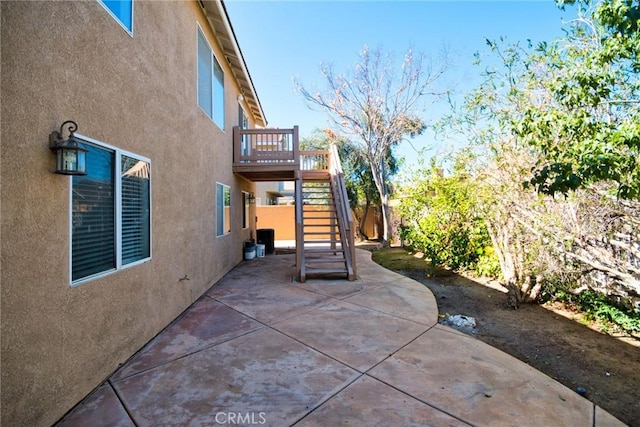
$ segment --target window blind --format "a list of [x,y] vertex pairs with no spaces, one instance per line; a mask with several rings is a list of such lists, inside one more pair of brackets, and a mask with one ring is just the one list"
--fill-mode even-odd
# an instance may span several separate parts
[[116,268],[115,229],[115,190],[113,169],[114,163],[114,155],[112,151],[91,146],[87,154],[87,175],[73,177],[72,208],[72,280],[76,280]]
[[125,265],[150,256],[150,170],[149,163],[130,157],[122,154],[121,158],[122,174],[121,178],[122,228],[122,264]]

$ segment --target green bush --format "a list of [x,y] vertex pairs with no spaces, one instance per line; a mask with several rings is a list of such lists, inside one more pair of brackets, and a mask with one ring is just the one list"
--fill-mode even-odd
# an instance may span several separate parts
[[400,234],[406,247],[423,253],[430,263],[431,269],[440,266],[456,270],[474,270],[481,257],[488,272],[495,270],[491,267],[496,255],[485,250],[491,243],[483,218],[478,213],[478,191],[464,172],[458,171],[446,178],[433,164],[430,169],[422,171],[422,176],[415,179],[412,185],[403,189],[403,196],[399,205],[399,212],[403,219],[404,224],[400,229]]
[[497,256],[492,246],[485,246],[482,250],[478,258],[475,268],[475,272],[480,276],[489,277],[497,279],[501,277],[501,267]]
[[544,293],[545,300],[551,300],[558,301],[575,308],[585,313],[586,319],[598,323],[608,333],[610,329],[622,331],[629,334],[640,334],[640,311],[632,309],[631,304],[625,304],[624,301],[617,301],[603,293],[588,289],[576,294],[552,285],[545,288]]

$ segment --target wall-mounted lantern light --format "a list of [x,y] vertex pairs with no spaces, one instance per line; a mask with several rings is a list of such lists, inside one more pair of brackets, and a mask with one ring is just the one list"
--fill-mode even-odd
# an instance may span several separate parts
[[256,202],[256,198],[254,193],[252,191],[250,194],[249,192],[248,200],[250,204],[255,204]]
[[[49,147],[56,155],[57,160],[55,173],[66,175],[86,175],[86,154],[88,150],[81,145],[79,140],[75,138],[74,133],[78,127],[76,123],[72,121],[65,121],[61,126],[59,131],[53,131],[49,136]],[[69,138],[64,140],[63,130],[68,125]]]

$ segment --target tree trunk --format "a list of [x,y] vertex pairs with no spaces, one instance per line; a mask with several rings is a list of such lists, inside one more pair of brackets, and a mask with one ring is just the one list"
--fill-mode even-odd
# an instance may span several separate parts
[[361,237],[368,240],[369,237],[366,232],[366,222],[370,207],[370,201],[371,200],[367,199],[365,205],[365,206],[359,225],[359,233]]
[[383,234],[381,240],[382,247],[388,247],[392,229],[389,201],[389,195],[387,187],[385,183],[386,176],[384,174],[384,168],[369,159],[370,164],[371,166],[373,179],[380,196],[383,221]]

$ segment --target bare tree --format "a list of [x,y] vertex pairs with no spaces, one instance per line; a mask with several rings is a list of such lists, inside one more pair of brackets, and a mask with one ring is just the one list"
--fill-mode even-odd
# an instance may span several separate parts
[[381,201],[384,226],[382,242],[386,247],[391,236],[390,191],[388,180],[388,172],[385,167],[388,154],[393,147],[408,138],[412,138],[420,134],[427,128],[421,114],[428,99],[434,100],[441,94],[433,90],[433,86],[446,70],[446,60],[441,61],[436,69],[428,62],[422,54],[415,56],[411,49],[406,53],[397,73],[392,56],[384,53],[379,49],[371,51],[366,45],[359,55],[359,62],[345,73],[336,74],[331,65],[321,64],[321,72],[327,86],[322,91],[312,92],[295,79],[294,83],[310,108],[318,108],[328,114],[336,132],[349,140],[354,148],[360,150],[360,155],[368,162]]

